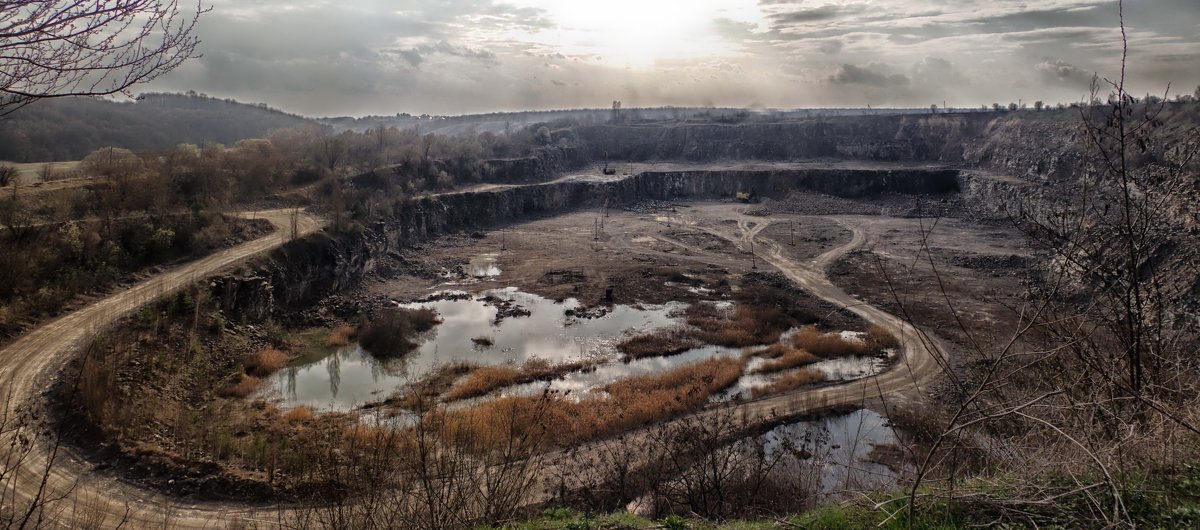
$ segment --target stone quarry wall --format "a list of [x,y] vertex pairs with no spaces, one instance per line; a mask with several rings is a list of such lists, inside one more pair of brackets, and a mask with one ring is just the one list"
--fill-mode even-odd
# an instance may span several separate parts
[[988,113],[845,117],[776,123],[643,125],[603,125],[580,127],[575,133],[594,160],[607,151],[612,161],[679,160],[701,162],[730,159],[772,161],[831,158],[842,160],[925,162],[999,171],[1015,176],[1042,179],[1071,177],[1078,166],[1079,121],[1063,113]]
[[259,321],[284,312],[304,309],[325,296],[350,288],[375,269],[379,260],[398,249],[450,233],[473,230],[484,230],[511,223],[587,207],[616,206],[650,200],[730,198],[740,190],[767,196],[781,196],[796,188],[852,197],[887,192],[914,193],[944,193],[958,191],[958,172],[953,170],[879,170],[807,169],[772,171],[734,171],[649,172],[609,181],[572,181],[530,185],[492,191],[451,194],[409,201],[399,207],[392,218],[377,223],[360,232],[333,235],[323,232],[292,241],[232,273],[211,279],[210,289],[228,315],[238,320]]
[[579,168],[587,164],[590,160],[587,150],[577,146],[566,146],[562,147],[545,147],[537,149],[531,156],[516,158],[487,160],[483,163],[482,178],[483,182],[518,184],[541,182],[548,181],[565,171]]

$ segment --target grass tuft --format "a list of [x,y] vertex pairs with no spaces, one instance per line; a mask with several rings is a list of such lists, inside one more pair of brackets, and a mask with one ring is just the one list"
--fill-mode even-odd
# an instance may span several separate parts
[[346,324],[333,329],[325,339],[324,344],[329,347],[343,347],[348,345],[358,336],[358,329],[354,326]]
[[823,381],[825,376],[819,371],[809,368],[803,368],[782,375],[774,379],[769,386],[755,388],[752,392],[752,396],[755,398],[787,392]]
[[286,366],[290,360],[288,355],[282,351],[272,347],[266,347],[249,356],[245,362],[245,370],[247,374],[260,378],[268,376]]

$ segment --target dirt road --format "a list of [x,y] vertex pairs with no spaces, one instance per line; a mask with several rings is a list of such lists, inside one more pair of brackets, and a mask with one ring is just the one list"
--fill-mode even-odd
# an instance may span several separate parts
[[[866,243],[869,218],[829,217],[853,232],[853,240],[803,263],[788,259],[779,244],[756,236],[777,219],[745,216],[738,206],[725,204],[697,212],[696,218],[680,220],[692,227],[729,241],[749,253],[752,243],[755,254],[815,296],[856,313],[870,323],[883,326],[902,340],[902,360],[881,374],[840,385],[805,390],[742,403],[739,410],[752,418],[797,415],[833,406],[858,404],[877,396],[899,399],[925,387],[942,373],[933,348],[937,341],[921,340],[913,329],[899,318],[856,299],[828,280],[824,270],[840,257]],[[281,229],[273,235],[240,245],[175,269],[41,327],[0,351],[0,387],[12,392],[10,406],[17,407],[31,402],[44,389],[33,386],[51,376],[78,345],[102,327],[156,298],[238,261],[281,244],[289,225],[288,211],[257,212]],[[215,503],[179,506],[163,495],[90,471],[85,463],[69,458],[51,469],[49,484],[52,490],[62,492],[74,487],[74,495],[84,498],[90,513],[104,521],[99,527],[111,527],[127,517],[127,527],[213,528],[235,518],[269,525],[279,517],[278,509]],[[27,499],[37,494],[49,452],[41,447],[22,463],[24,473],[14,489],[16,495]],[[308,233],[319,227],[318,220],[305,216],[300,219],[300,233]],[[69,509],[58,516],[63,527],[79,526]]]
[[820,255],[807,263],[798,263],[785,257],[779,244],[765,239],[759,240],[755,236],[775,220],[736,214],[738,233],[722,230],[723,225],[709,226],[697,223],[698,228],[739,245],[743,250],[750,251],[750,243],[754,242],[753,250],[758,257],[774,266],[793,282],[817,297],[855,313],[869,323],[884,327],[900,340],[902,345],[900,361],[890,369],[873,376],[839,385],[775,396],[742,404],[743,411],[757,418],[797,415],[826,407],[858,404],[870,398],[892,396],[899,398],[914,391],[923,392],[942,372],[940,356],[945,349],[940,338],[924,333],[918,334],[913,327],[898,317],[855,298],[831,282],[826,275],[827,268],[846,254],[863,246],[868,238],[863,225],[871,224],[871,220],[855,217],[827,217],[853,231],[852,240]]
[[[159,297],[177,290],[228,266],[281,245],[291,236],[291,210],[255,211],[252,216],[269,220],[277,229],[273,234],[226,249],[166,272],[98,302],[50,322],[19,338],[0,351],[0,385],[7,399],[6,410],[20,411],[46,389],[37,385],[48,380],[78,347],[102,328]],[[124,515],[128,501],[131,510],[129,524],[135,527],[163,523],[163,515],[158,507],[170,504],[166,499],[133,486],[89,476],[84,464],[68,458],[64,461],[60,452],[60,459],[52,469],[44,496],[56,496],[71,491],[90,500],[90,512],[107,514],[105,521],[110,525],[116,525]],[[29,499],[39,494],[40,480],[50,454],[48,448],[39,445],[20,463],[21,473],[5,493],[20,499]],[[214,507],[217,511],[207,509],[172,519],[172,525],[205,526],[219,513],[220,507]],[[313,232],[323,224],[316,218],[300,212],[297,218],[297,228],[300,236]],[[61,521],[62,527],[76,527],[77,521]],[[26,504],[17,500],[14,505],[19,507]],[[6,435],[0,442],[9,445]],[[9,499],[0,495],[7,505]]]

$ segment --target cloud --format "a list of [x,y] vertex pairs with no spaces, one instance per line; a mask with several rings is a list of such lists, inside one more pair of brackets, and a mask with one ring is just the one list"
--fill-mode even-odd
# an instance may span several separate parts
[[1087,71],[1064,61],[1047,59],[1034,65],[1034,70],[1047,82],[1062,84],[1074,87],[1084,87],[1089,86],[1094,76],[1094,72]]
[[873,63],[862,67],[850,64],[842,64],[836,72],[827,78],[828,82],[835,85],[859,85],[882,88],[907,86],[910,82],[909,78],[902,74],[889,74],[887,65]]
[[[576,7],[576,3],[540,0],[208,0],[215,9],[202,17],[197,30],[203,55],[149,85],[146,90],[194,90],[247,101],[262,101],[288,110],[313,115],[413,112],[456,113],[510,109],[594,106],[622,98],[629,105],[745,105],[755,101],[769,107],[882,104],[924,106],[933,101],[975,106],[997,100],[1075,100],[1096,71],[1112,77],[1119,66],[1120,34],[1113,0],[964,0],[953,2],[914,0],[691,0],[677,14],[638,22],[638,2],[617,0],[600,7]],[[1200,54],[1194,51],[1200,17],[1194,0],[1157,0],[1153,3],[1126,3],[1131,81],[1140,91],[1200,84]],[[659,53],[642,61],[615,61],[603,54],[607,48],[631,55]],[[613,13],[612,22],[595,20],[593,13]],[[640,31],[621,31],[637,21]]]
[[774,14],[771,18],[776,24],[789,24],[808,23],[828,21],[836,19],[846,14],[856,11],[856,9],[849,9],[845,7],[836,5],[825,5],[808,9],[800,9],[792,11],[787,11]]
[[832,39],[821,42],[818,48],[822,53],[829,55],[835,54],[841,51],[845,45],[843,41],[839,39]]
[[411,65],[416,68],[430,56],[439,54],[446,56],[489,62],[495,62],[496,54],[490,51],[455,45],[443,40],[435,44],[418,46],[408,49],[390,51],[399,55]]
[[926,57],[913,66],[913,79],[926,84],[961,86],[970,84],[970,80],[948,60],[936,57]]

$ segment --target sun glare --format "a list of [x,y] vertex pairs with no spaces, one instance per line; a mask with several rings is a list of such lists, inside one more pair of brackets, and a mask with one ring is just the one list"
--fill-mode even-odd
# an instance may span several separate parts
[[742,0],[730,1],[711,0],[669,1],[610,0],[603,2],[566,2],[546,0],[519,0],[516,4],[543,9],[556,28],[540,32],[532,38],[563,53],[581,55],[595,55],[600,61],[616,66],[639,68],[649,67],[663,61],[723,55],[735,51],[737,46],[717,33],[715,22],[719,18],[756,22],[761,16],[755,2]]

